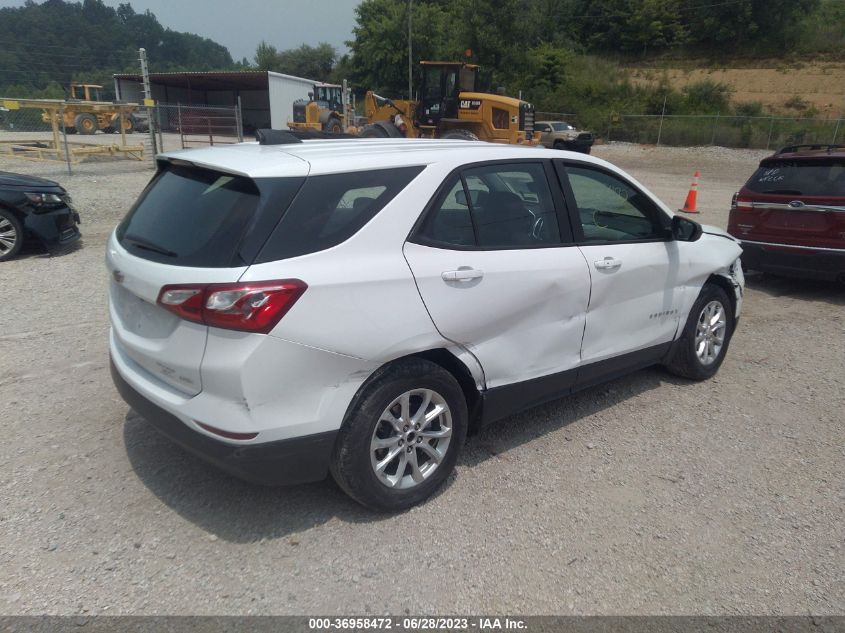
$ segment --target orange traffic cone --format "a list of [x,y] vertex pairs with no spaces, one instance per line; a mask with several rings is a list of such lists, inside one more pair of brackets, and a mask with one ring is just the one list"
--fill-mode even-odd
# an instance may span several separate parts
[[678,211],[688,213],[700,213],[696,208],[698,183],[700,175],[700,171],[696,170],[694,174],[692,183],[684,204],[683,208]]

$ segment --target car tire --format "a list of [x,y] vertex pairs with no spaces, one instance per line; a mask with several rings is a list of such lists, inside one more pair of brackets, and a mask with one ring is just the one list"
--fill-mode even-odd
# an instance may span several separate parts
[[[423,359],[407,359],[392,363],[379,370],[361,389],[351,404],[337,437],[330,468],[333,478],[346,493],[364,506],[377,511],[402,511],[424,501],[438,489],[453,470],[467,433],[467,409],[464,394],[454,377],[439,365]],[[421,416],[418,429],[415,425],[421,410],[431,416],[438,408],[441,412],[426,423]]]
[[560,140],[556,140],[553,145],[553,149],[558,150],[564,150],[567,148],[566,147],[564,142]]
[[477,135],[468,130],[459,128],[457,129],[450,130],[440,135],[439,138],[444,139],[474,141],[478,141],[479,139]]
[[23,245],[23,227],[19,219],[10,211],[0,208],[0,262],[11,259],[18,255]]
[[733,333],[734,323],[733,307],[725,291],[717,285],[707,282],[690,311],[688,318],[672,358],[666,366],[671,373],[694,380],[705,380],[716,374],[724,359]]
[[582,151],[580,152],[588,155],[591,154],[591,146],[586,146],[579,151]]

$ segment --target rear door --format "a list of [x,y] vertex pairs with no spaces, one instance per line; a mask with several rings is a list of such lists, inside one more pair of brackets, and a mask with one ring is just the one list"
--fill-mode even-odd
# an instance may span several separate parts
[[740,239],[749,241],[821,248],[845,249],[845,158],[837,157],[814,158],[808,159],[767,159],[749,180],[738,197],[732,219],[732,231]]
[[554,374],[561,374],[557,390],[566,390],[569,378],[566,372],[579,364],[585,312],[589,295],[589,276],[583,256],[571,243],[568,222],[562,212],[562,197],[549,186],[549,165],[544,160],[488,164],[469,168],[448,178],[411,240],[404,246],[404,253],[415,278],[422,298],[438,330],[446,338],[468,349],[482,364],[488,389]]
[[249,227],[258,221],[261,194],[255,182],[245,177],[189,166],[167,165],[158,173],[112,236],[107,247],[107,266],[110,272],[110,315],[116,351],[125,362],[185,395],[196,395],[202,388],[200,369],[206,343],[207,327],[180,318],[156,304],[161,288],[166,285],[236,282],[246,269],[244,242]]

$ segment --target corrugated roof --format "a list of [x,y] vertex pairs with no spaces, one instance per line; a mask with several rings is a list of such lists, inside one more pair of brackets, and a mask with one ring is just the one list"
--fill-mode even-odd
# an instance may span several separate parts
[[[267,71],[186,71],[177,72],[150,73],[150,80],[153,84],[199,90],[263,89],[267,89],[269,83],[268,74],[308,84],[314,84],[313,80]],[[125,73],[114,74],[114,78],[142,82],[141,74]]]

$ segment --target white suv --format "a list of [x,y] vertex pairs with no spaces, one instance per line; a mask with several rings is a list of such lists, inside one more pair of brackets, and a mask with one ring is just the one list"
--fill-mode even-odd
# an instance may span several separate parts
[[315,481],[331,473],[345,492],[372,509],[403,509],[428,497],[452,471],[468,430],[647,365],[665,364],[671,371],[696,380],[714,375],[724,358],[741,306],[743,284],[738,243],[724,232],[675,215],[632,178],[609,163],[582,154],[466,141],[371,139],[305,140],[278,133],[264,135],[262,142],[162,154],[157,173],[109,240],[112,376],[124,399],[160,431],[191,451],[244,479],[271,484]]

